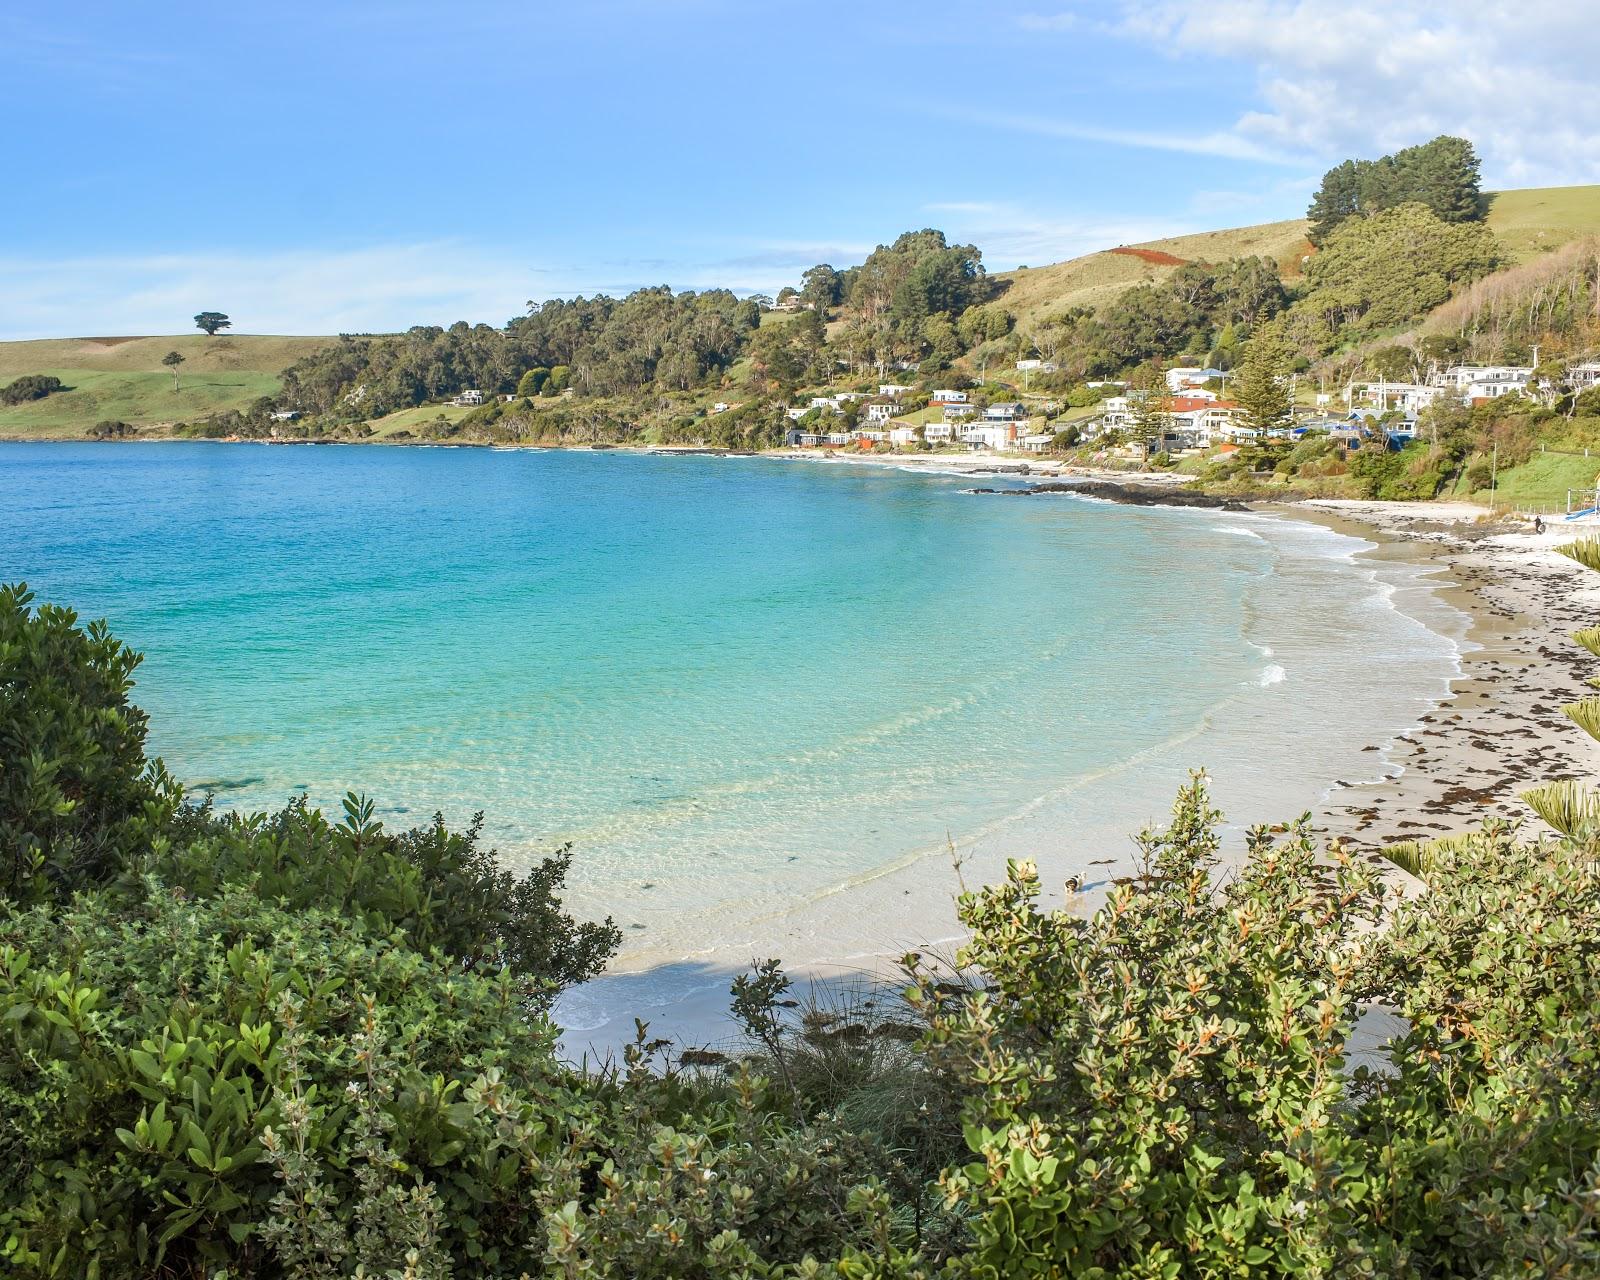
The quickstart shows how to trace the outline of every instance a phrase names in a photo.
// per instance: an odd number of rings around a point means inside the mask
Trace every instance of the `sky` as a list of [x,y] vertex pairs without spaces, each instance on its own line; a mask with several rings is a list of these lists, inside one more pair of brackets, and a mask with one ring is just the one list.
[[501,324],[539,299],[661,285],[772,293],[820,260],[844,267],[905,230],[931,226],[979,247],[990,271],[1039,264],[1166,235],[1300,216],[1326,167],[1454,132],[1474,141],[1489,189],[1600,182],[1600,97],[1590,89],[1600,30],[1585,0],[1217,0],[1150,3],[983,0],[499,0],[129,4],[124,0],[7,0],[0,12],[0,149],[10,181],[0,199],[0,338],[179,332],[204,308],[230,313],[238,333],[376,332],[463,320]]

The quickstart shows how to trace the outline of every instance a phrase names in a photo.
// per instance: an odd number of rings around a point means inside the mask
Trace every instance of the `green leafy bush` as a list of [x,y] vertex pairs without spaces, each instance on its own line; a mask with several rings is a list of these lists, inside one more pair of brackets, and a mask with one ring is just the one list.
[[179,802],[179,793],[158,761],[145,760],[146,716],[127,699],[140,657],[113,638],[103,620],[80,628],[75,612],[48,604],[34,608],[32,594],[21,584],[0,587],[0,899],[28,902],[59,898],[113,876],[157,839]]
[[12,406],[43,398],[66,389],[60,379],[52,375],[22,375],[0,389],[0,405]]

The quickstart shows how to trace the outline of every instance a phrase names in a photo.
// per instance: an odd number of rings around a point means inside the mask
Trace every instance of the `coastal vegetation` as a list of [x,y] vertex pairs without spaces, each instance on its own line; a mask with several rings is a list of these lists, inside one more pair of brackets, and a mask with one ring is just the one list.
[[[0,1256],[17,1276],[802,1277],[1592,1275],[1600,1268],[1600,1113],[1599,866],[1593,797],[1569,783],[1529,795],[1550,832],[1495,825],[1394,853],[1421,878],[1401,894],[1395,871],[1320,840],[1308,817],[1253,831],[1231,852],[1200,775],[1180,792],[1167,824],[1141,837],[1136,868],[1094,907],[1042,907],[1039,871],[1026,861],[960,902],[969,940],[954,964],[909,955],[902,989],[800,1001],[778,961],[758,963],[729,992],[744,1041],[723,1051],[677,1052],[643,1027],[621,1062],[575,1066],[556,1053],[551,996],[599,969],[618,941],[612,924],[578,922],[561,908],[569,850],[518,878],[502,870],[473,829],[386,830],[359,796],[332,819],[296,803],[273,815],[221,815],[190,801],[145,748],[147,718],[128,698],[139,659],[106,630],[11,586],[0,594]],[[1377,1013],[1391,1018],[1392,1039],[1360,1030]],[[1589,699],[1567,713],[1600,734]]]

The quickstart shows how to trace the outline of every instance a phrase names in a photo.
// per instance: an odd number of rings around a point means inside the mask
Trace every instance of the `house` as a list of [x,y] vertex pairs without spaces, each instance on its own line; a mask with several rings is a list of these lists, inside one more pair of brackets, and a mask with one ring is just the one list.
[[820,433],[806,431],[792,427],[785,432],[785,447],[815,447],[825,443],[826,437]]
[[990,405],[984,412],[983,417],[986,422],[1012,422],[1020,420],[1025,417],[1023,406],[1020,402],[997,402]]
[[482,391],[478,389],[463,389],[451,403],[463,406],[480,405],[485,401]]
[[930,402],[934,404],[965,404],[968,400],[968,392],[947,389],[933,390],[930,395]]
[[857,430],[856,439],[864,446],[888,442],[888,432],[880,430]]
[[923,437],[930,444],[946,443],[952,440],[954,435],[954,427],[948,423],[928,423],[923,428]]
[[896,411],[896,405],[891,400],[874,400],[868,402],[864,407],[863,419],[868,423],[887,423],[894,415]]
[[1047,432],[1023,435],[1016,442],[1017,446],[1024,452],[1033,453],[1043,453],[1049,449],[1054,439],[1053,434]]
[[809,408],[828,413],[840,413],[840,407],[836,399],[827,397],[813,397],[809,403]]
[[1478,404],[1510,394],[1521,394],[1528,391],[1530,384],[1526,378],[1511,378],[1488,378],[1470,383],[1463,390],[1463,394],[1470,404]]
[[829,432],[824,438],[826,444],[833,446],[841,446],[851,444],[855,438],[850,432]]
[[918,438],[918,429],[911,426],[899,426],[891,429],[888,433],[888,439],[890,444],[897,447],[904,447],[916,445]]
[[1580,391],[1600,385],[1600,361],[1587,361],[1569,366],[1566,381],[1574,391]]
[[888,383],[878,385],[877,394],[881,397],[886,397],[897,400],[913,391],[911,386],[900,384]]
[[809,407],[797,407],[789,407],[785,412],[791,421],[797,421],[802,418],[811,411]]
[[974,416],[976,412],[976,407],[968,404],[953,403],[944,405],[943,412],[943,417],[946,422],[952,422]]
[[986,450],[1000,451],[1011,448],[1016,439],[1017,433],[1015,426],[1011,424],[976,424],[962,428],[959,439],[973,451]]
[[1224,378],[1224,371],[1212,368],[1179,367],[1167,370],[1165,376],[1169,390],[1175,394],[1179,393],[1190,387],[1203,386],[1207,381]]
[[1355,399],[1372,406],[1382,413],[1395,408],[1412,415],[1429,406],[1453,388],[1445,385],[1404,383],[1381,380],[1375,383],[1353,384],[1347,393],[1347,401]]
[[1437,385],[1450,386],[1462,391],[1476,383],[1526,383],[1532,379],[1533,370],[1532,366],[1481,366],[1459,365],[1449,367],[1431,380]]
[[1098,389],[1108,387],[1126,388],[1127,384],[1124,380],[1108,380],[1103,380],[1089,381],[1085,383],[1086,387],[1093,389]]
[[294,421],[300,417],[300,411],[296,410],[280,410],[272,412],[270,416],[272,421],[279,422],[283,422]]
[[1059,371],[1056,362],[1033,358],[1019,360],[1014,364],[1017,372],[1039,372],[1049,374]]

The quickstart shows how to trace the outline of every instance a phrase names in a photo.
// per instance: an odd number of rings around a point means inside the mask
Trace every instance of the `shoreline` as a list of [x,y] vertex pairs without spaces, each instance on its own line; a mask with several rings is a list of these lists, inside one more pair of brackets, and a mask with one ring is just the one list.
[[1582,568],[1553,550],[1588,531],[1553,525],[1542,536],[1479,520],[1480,512],[1463,504],[1415,504],[1319,500],[1294,507],[1301,518],[1324,519],[1334,528],[1356,525],[1380,542],[1375,556],[1396,556],[1434,567],[1434,591],[1470,620],[1460,670],[1447,697],[1420,718],[1416,727],[1377,748],[1396,772],[1381,781],[1333,780],[1335,793],[1317,826],[1368,855],[1397,840],[1431,838],[1467,831],[1490,818],[1541,826],[1518,793],[1547,780],[1600,773],[1600,746],[1564,717],[1559,707],[1592,692],[1584,681],[1594,670],[1590,656],[1570,641],[1570,633],[1600,617],[1600,590],[1588,585]]

